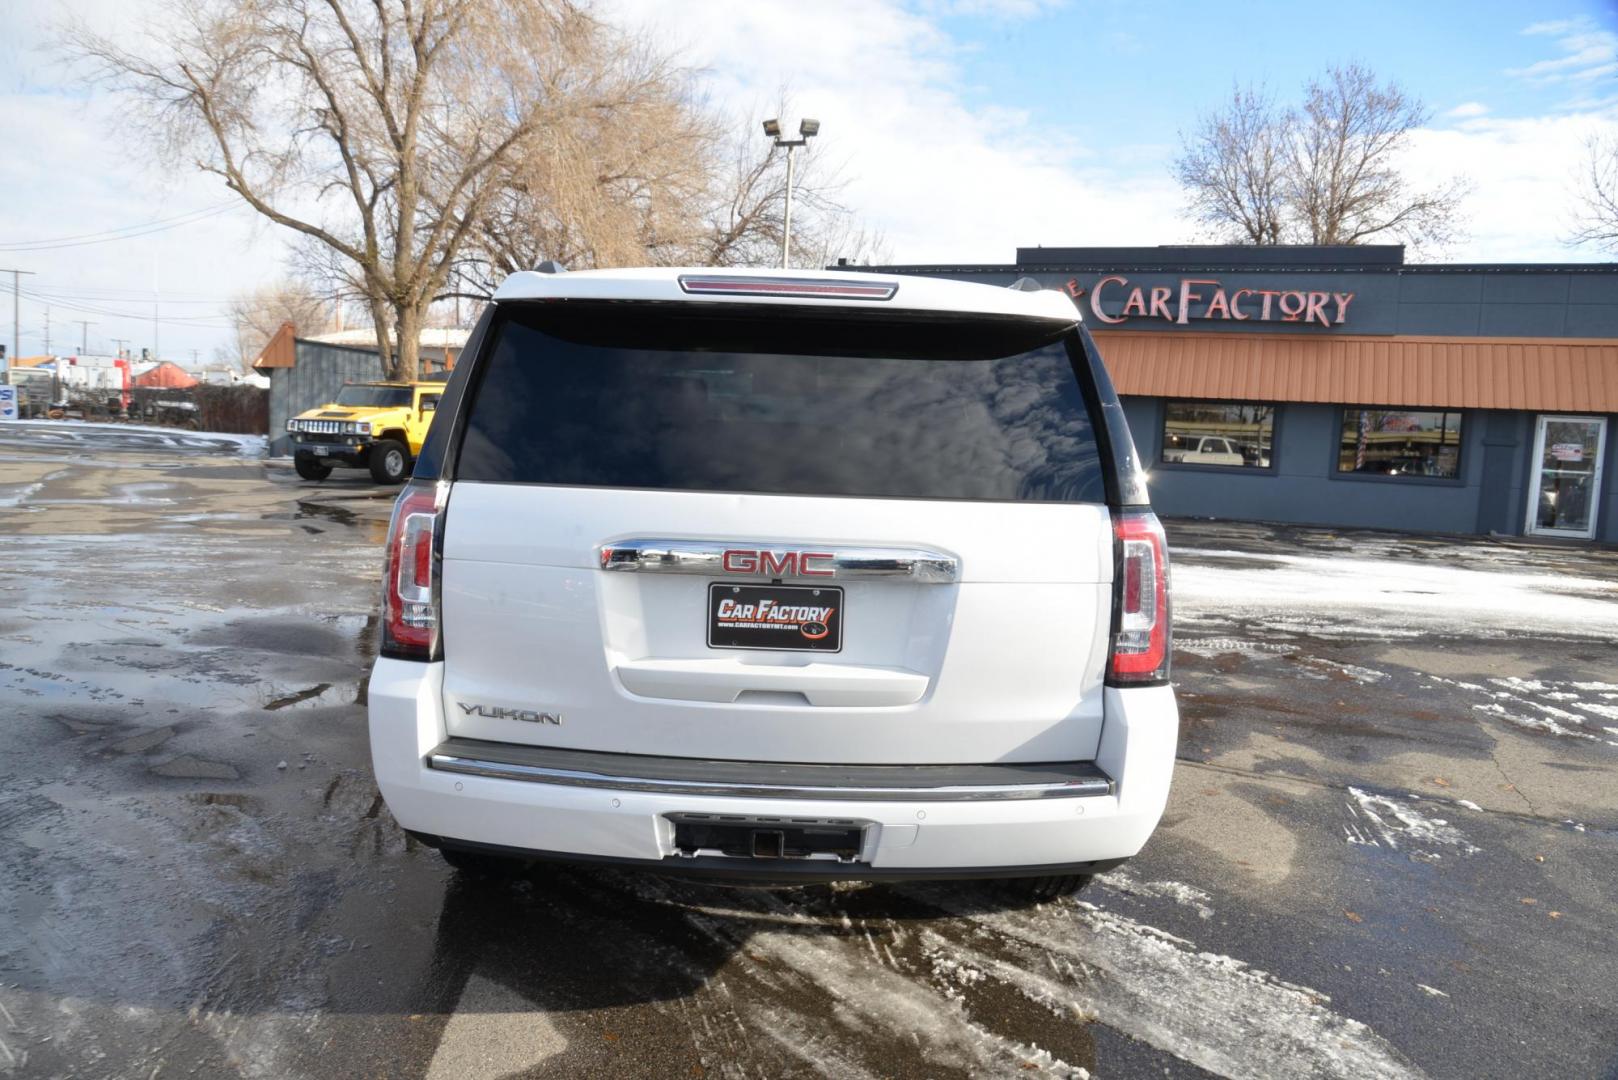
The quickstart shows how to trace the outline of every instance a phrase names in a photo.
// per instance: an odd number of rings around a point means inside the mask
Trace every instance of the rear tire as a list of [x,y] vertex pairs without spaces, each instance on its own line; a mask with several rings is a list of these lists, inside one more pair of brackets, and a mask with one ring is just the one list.
[[383,439],[376,442],[372,445],[369,456],[369,468],[374,481],[380,484],[399,484],[410,474],[409,456],[405,447],[395,440]]
[[1016,880],[1013,884],[1019,888],[1028,900],[1036,903],[1053,901],[1077,893],[1087,886],[1094,875],[1082,874],[1068,874]]
[[294,464],[295,470],[300,477],[306,480],[317,481],[326,479],[332,471],[331,467],[321,464],[310,458],[300,457],[295,457]]
[[460,849],[444,847],[438,851],[446,863],[463,876],[471,878],[509,878],[521,875],[528,867],[527,860]]

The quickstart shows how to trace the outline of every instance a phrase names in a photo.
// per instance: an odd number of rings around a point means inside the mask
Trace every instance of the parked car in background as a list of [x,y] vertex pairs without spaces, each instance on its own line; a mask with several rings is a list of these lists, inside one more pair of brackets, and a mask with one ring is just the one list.
[[373,763],[381,791],[399,823],[463,871],[513,857],[584,861],[772,880],[979,877],[1025,879],[1036,896],[1068,891],[1138,852],[1155,828],[1168,796],[1178,730],[1170,663],[1168,555],[1117,399],[1091,340],[1064,294],[864,274],[651,270],[513,274],[470,341],[390,524],[384,583],[383,643],[367,691]]
[[354,383],[343,387],[333,402],[312,408],[287,421],[287,429],[293,440],[295,470],[306,480],[326,479],[334,467],[367,468],[378,483],[398,484],[409,476],[416,455],[420,452],[444,389],[443,382],[415,383]]
[[1174,437],[1162,450],[1162,460],[1170,463],[1239,466],[1247,463],[1239,445],[1222,436]]

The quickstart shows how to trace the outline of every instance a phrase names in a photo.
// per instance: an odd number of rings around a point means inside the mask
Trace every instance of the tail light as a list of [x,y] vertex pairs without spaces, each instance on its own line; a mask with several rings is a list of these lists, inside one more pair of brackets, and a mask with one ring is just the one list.
[[1114,516],[1115,562],[1113,631],[1107,678],[1108,684],[1133,686],[1165,683],[1169,680],[1171,652],[1169,578],[1166,540],[1160,523],[1151,511],[1125,511]]
[[442,656],[439,634],[439,560],[447,485],[411,484],[404,489],[395,505],[388,533],[383,596],[383,629],[382,656],[428,662]]

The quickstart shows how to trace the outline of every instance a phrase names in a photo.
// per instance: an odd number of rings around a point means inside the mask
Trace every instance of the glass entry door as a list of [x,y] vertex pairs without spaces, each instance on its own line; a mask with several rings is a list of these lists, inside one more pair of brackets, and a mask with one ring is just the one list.
[[1607,421],[1603,418],[1543,415],[1538,418],[1533,461],[1534,469],[1528,510],[1527,531],[1532,534],[1592,539],[1595,531],[1601,487],[1601,470]]

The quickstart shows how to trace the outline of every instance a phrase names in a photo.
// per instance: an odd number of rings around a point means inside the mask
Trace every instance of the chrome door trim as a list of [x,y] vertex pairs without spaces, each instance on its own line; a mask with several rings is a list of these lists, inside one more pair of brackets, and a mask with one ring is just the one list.
[[[777,542],[688,540],[656,538],[632,538],[601,545],[598,549],[599,565],[605,571],[689,574],[714,578],[789,579],[826,582],[865,579],[906,579],[919,584],[950,584],[959,580],[959,561],[953,556],[931,549],[819,545],[783,545]],[[733,558],[727,570],[726,553],[756,556],[757,569],[736,569],[734,564],[748,560]],[[802,556],[813,556],[806,573],[798,560]]]

